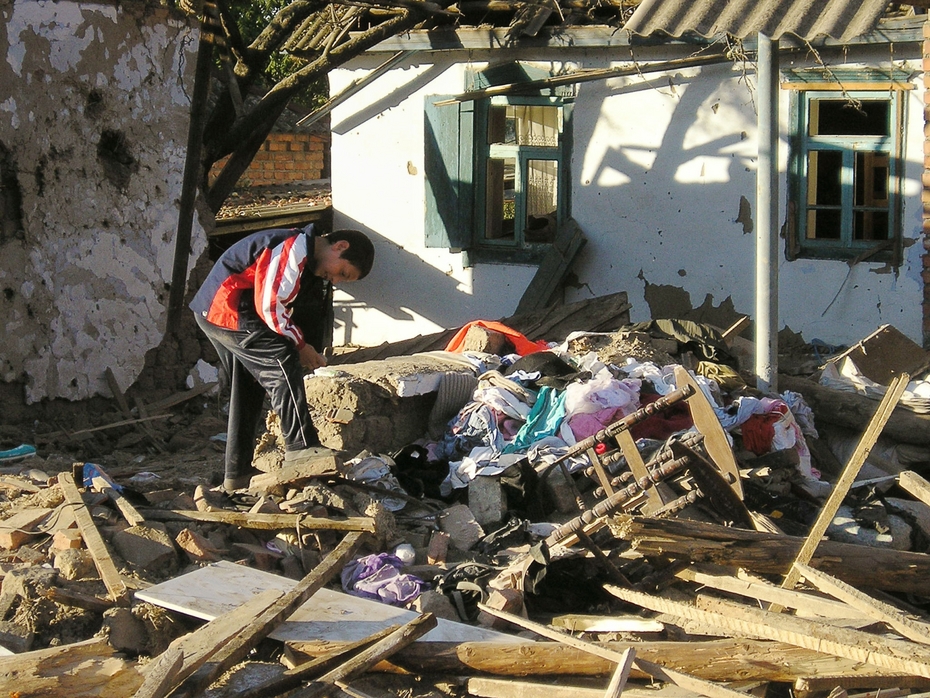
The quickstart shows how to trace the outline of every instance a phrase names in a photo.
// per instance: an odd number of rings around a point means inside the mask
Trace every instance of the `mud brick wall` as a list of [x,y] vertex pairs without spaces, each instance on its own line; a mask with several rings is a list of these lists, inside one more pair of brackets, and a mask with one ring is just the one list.
[[[282,185],[320,179],[328,176],[326,161],[327,139],[319,134],[301,133],[272,133],[265,141],[249,167],[239,180],[239,184],[245,186],[261,186]],[[226,162],[225,158],[214,165],[210,174],[215,177]]]
[[[427,431],[430,413],[436,400],[436,393],[401,398],[376,383],[350,376],[329,377],[325,376],[307,376],[305,380],[307,399],[313,421],[318,430],[321,442],[326,447],[346,452],[347,457],[353,457],[365,449],[377,453],[391,454],[425,435]],[[277,416],[271,411],[266,422],[267,430],[257,450],[257,455],[280,451],[272,460],[272,468],[278,464],[284,447]]]
[[930,14],[923,26],[923,44],[922,53],[924,89],[924,172],[922,176],[923,190],[922,194],[923,210],[923,242],[924,248],[922,276],[923,284],[923,348],[930,348]]

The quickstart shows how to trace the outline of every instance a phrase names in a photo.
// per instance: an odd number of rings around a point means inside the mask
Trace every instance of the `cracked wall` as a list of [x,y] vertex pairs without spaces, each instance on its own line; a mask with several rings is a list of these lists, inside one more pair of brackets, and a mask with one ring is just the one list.
[[[23,383],[28,404],[48,398],[85,399],[96,394],[110,395],[103,375],[109,366],[123,387],[131,385],[142,370],[145,353],[160,343],[164,330],[186,146],[197,32],[184,17],[161,8],[129,3],[114,5],[0,0],[0,52],[6,59],[0,63],[0,259],[0,322],[5,331],[0,358],[0,381]],[[195,220],[193,255],[199,257],[205,237]]]

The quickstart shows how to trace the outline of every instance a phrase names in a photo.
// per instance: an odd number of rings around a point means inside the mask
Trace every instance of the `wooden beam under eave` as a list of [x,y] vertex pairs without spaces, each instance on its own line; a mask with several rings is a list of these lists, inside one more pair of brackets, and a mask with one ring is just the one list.
[[515,311],[516,314],[542,310],[552,304],[553,297],[561,286],[572,264],[586,242],[583,232],[574,219],[568,219],[559,227],[556,237],[539,266],[536,273],[524,292]]

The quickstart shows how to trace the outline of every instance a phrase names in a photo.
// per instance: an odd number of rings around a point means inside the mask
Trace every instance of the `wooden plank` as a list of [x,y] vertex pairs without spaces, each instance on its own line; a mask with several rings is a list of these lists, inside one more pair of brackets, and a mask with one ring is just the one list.
[[[636,482],[640,482],[649,475],[645,462],[642,457],[629,430],[624,430],[615,435],[615,439],[634,477]],[[641,506],[641,511],[646,514],[651,514],[663,506],[667,502],[658,486],[648,487],[643,491],[647,501]]]
[[314,530],[355,531],[376,533],[376,522],[370,517],[350,517],[341,520],[295,514],[278,514],[225,511],[204,512],[193,510],[167,510],[144,508],[139,513],[151,521],[194,521],[210,523],[223,523],[255,530],[303,529]]
[[[599,644],[590,642],[571,636],[513,614],[498,610],[479,603],[479,609],[493,616],[570,646],[583,650],[618,663],[625,660],[624,653]],[[712,698],[746,698],[743,694],[705,680],[666,668],[640,658],[633,658],[633,664],[636,668],[658,680],[674,684],[689,691]]]
[[329,671],[336,664],[341,664],[347,656],[351,656],[358,650],[368,646],[391,634],[401,626],[397,625],[392,625],[362,640],[339,647],[321,656],[288,669],[283,674],[269,679],[257,685],[246,687],[241,691],[237,693],[237,698],[260,698],[279,695],[299,686],[308,677]]
[[794,681],[793,689],[797,698],[811,698],[815,696],[822,696],[838,686],[853,689],[859,689],[865,685],[877,690],[878,695],[874,698],[884,698],[886,694],[886,689],[890,689],[911,688],[930,688],[930,680],[910,675],[871,676],[864,682],[862,677],[846,676],[836,676],[829,674],[808,676]]
[[732,338],[738,336],[742,331],[748,327],[751,322],[749,316],[742,316],[728,328],[721,333],[721,337],[725,344],[729,345]]
[[253,647],[266,637],[308,600],[334,576],[338,574],[367,538],[367,534],[359,532],[349,532],[336,548],[327,555],[325,559],[291,589],[279,597],[263,611],[257,614],[232,638],[194,675],[181,686],[176,696],[196,696],[203,692],[224,672],[243,659]]
[[689,385],[694,388],[694,393],[686,399],[695,427],[704,437],[704,448],[710,458],[734,492],[742,501],[743,493],[739,471],[729,440],[721,425],[717,416],[700,387],[687,369],[679,365],[673,370],[677,389]]
[[[629,311],[631,307],[626,291],[529,313],[523,313],[500,319],[502,323],[522,333],[532,340],[543,339],[550,341],[561,341],[573,331],[613,331],[629,323]],[[432,350],[442,350],[460,328],[456,328],[429,335],[423,335],[407,340],[359,349],[333,357],[331,365],[349,364]]]
[[[910,378],[907,373],[902,372],[893,380],[868,426],[820,512],[795,560],[795,564],[807,565],[813,557],[815,551],[845,497],[881,433],[895,406],[909,383]],[[799,580],[799,573],[796,567],[792,566],[782,583],[782,588],[793,588]],[[778,606],[772,606],[770,610],[776,610]]]
[[43,532],[36,529],[37,525],[51,514],[52,509],[46,508],[26,508],[15,513],[10,517],[0,521],[0,547],[7,549],[15,549],[20,547],[33,537]]
[[800,576],[819,589],[837,598],[871,618],[886,623],[904,637],[919,643],[930,644],[930,625],[913,619],[889,604],[872,598],[838,579],[807,566],[796,563]]
[[635,651],[631,646],[623,652],[606,690],[604,694],[604,698],[619,698],[624,691],[635,657]]
[[868,617],[864,614],[846,604],[799,591],[789,590],[766,584],[754,583],[731,576],[705,573],[690,566],[677,572],[675,577],[707,587],[757,600],[773,603],[778,603],[788,608],[796,609],[799,615],[811,615],[835,618]]
[[[859,432],[865,429],[875,412],[876,400],[855,393],[842,391],[823,386],[807,378],[778,374],[779,388],[800,393],[817,416],[817,422],[839,426]],[[917,414],[899,405],[891,415],[882,434],[891,440],[902,443],[920,445],[930,445],[930,415]]]
[[[888,672],[867,664],[774,641],[726,638],[714,640],[610,642],[602,644],[620,653],[629,646],[635,647],[638,657],[706,680],[730,682],[735,675],[744,680],[761,681],[793,682],[816,676],[844,676],[854,678],[859,686],[870,686],[875,678],[902,678],[904,674]],[[409,671],[466,675],[482,674],[513,677],[604,676],[611,674],[615,662],[560,643],[525,641],[511,644],[472,642],[417,643],[394,656],[395,665]],[[634,666],[633,677],[639,679],[650,678]],[[287,643],[290,650],[296,649],[298,643]]]
[[[672,519],[663,520],[619,515],[614,517],[616,535],[623,539],[631,541],[635,550],[644,555],[659,555],[734,568],[744,568],[760,574],[787,574],[803,542],[804,538],[739,529],[696,521]],[[927,590],[927,579],[930,575],[930,555],[925,554],[823,540],[815,553],[813,566],[856,586],[867,586],[884,590],[925,595]]]
[[125,497],[108,483],[104,478],[98,476],[92,479],[92,486],[100,492],[106,495],[111,502],[116,506],[123,515],[124,519],[132,526],[141,525],[145,523],[145,519]]
[[114,648],[110,646],[105,638],[93,638],[85,641],[0,658],[0,684],[4,696],[19,696],[23,698],[50,698],[64,696],[96,696],[100,698],[114,698],[132,695],[144,680],[133,662],[118,657]]
[[0,476],[0,487],[17,491],[32,493],[39,492],[41,488],[22,477],[18,477]]
[[543,309],[550,305],[550,301],[561,285],[574,260],[586,242],[583,232],[574,219],[568,219],[560,225],[556,236],[521,298],[516,309],[516,314]]
[[[603,698],[605,691],[595,688],[552,683],[539,683],[487,677],[471,677],[467,679],[466,688],[468,695],[477,696],[484,698]],[[646,688],[628,685],[622,694],[628,698],[687,698],[695,694],[672,685]]]
[[915,498],[927,505],[930,506],[930,482],[913,471],[902,471],[898,477],[898,482],[899,486]]
[[[235,639],[237,635],[247,628],[255,616],[259,615],[283,595],[279,589],[267,589],[251,597],[248,601],[202,626],[196,630],[173,641],[165,652],[173,652],[164,662],[155,661],[143,668],[147,690],[153,690],[158,686],[167,686],[169,691],[173,689],[202,666],[226,644]],[[176,669],[173,654],[180,654],[183,659],[182,666]]]
[[437,620],[433,614],[425,613],[412,620],[342,664],[328,672],[307,687],[290,693],[289,698],[317,698],[327,693],[337,681],[343,681],[368,670],[384,659],[410,644],[437,626]]
[[151,664],[145,667],[146,677],[142,684],[132,698],[163,698],[168,695],[176,681],[176,677],[183,667],[184,655],[180,649],[170,648],[156,658]]
[[[326,588],[322,588],[268,637],[277,640],[312,647],[313,651],[306,653],[315,655],[327,652],[337,645],[362,640],[388,625],[405,622],[418,615],[412,611]],[[295,580],[229,562],[220,561],[137,592],[135,598],[208,621],[241,604],[242,600],[263,589],[272,588],[287,591],[296,586]],[[448,641],[485,641],[497,644],[519,643],[520,639],[500,632],[439,618],[439,626],[423,639],[429,643]]]
[[770,639],[870,664],[892,671],[899,671],[930,678],[930,650],[908,642],[891,640],[864,632],[828,626],[815,622],[714,599],[714,603],[727,609],[725,613],[704,610],[693,605],[610,585],[604,585],[607,591],[618,598],[650,610],[696,621],[725,634]]
[[847,356],[864,376],[881,385],[889,385],[891,381],[901,373],[914,374],[930,360],[930,354],[919,345],[891,325],[885,324],[870,335],[836,356],[830,358],[827,363],[838,364]]
[[63,472],[58,474],[58,481],[67,502],[72,505],[76,522],[81,532],[82,536],[111,599],[119,605],[128,605],[130,600],[127,587],[114,564],[106,545],[95,524],[74,482],[72,474],[67,472]]

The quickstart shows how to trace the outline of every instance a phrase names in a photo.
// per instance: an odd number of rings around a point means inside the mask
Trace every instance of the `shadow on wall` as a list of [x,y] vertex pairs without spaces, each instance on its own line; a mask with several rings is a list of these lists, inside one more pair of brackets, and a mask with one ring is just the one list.
[[[444,329],[461,325],[472,319],[478,319],[475,296],[463,291],[459,280],[443,272],[357,220],[341,215],[334,227],[360,230],[372,240],[375,248],[375,260],[371,273],[363,280],[345,287],[345,292],[352,296],[352,300],[335,300],[334,307],[337,335],[340,328],[344,330],[344,343],[349,344],[358,325],[354,316],[357,309],[377,310],[386,317],[378,322],[397,323],[414,323],[420,318],[425,318]],[[395,338],[414,335],[423,331],[403,333],[393,329],[388,333]]]

